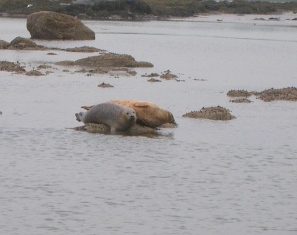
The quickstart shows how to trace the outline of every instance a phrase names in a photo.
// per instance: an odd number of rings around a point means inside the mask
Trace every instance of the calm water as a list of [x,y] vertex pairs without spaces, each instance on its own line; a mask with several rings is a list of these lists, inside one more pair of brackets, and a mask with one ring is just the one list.
[[[82,234],[86,235],[109,234],[297,234],[297,173],[296,169],[297,161],[297,102],[278,102],[266,103],[252,97],[253,103],[247,104],[230,103],[226,93],[232,89],[261,90],[273,87],[280,88],[297,85],[297,24],[282,22],[256,23],[243,19],[239,22],[197,22],[193,21],[159,22],[102,22],[90,21],[84,22],[96,32],[96,41],[61,42],[36,41],[40,44],[64,48],[87,45],[118,53],[130,54],[137,60],[149,61],[154,64],[154,68],[136,70],[138,74],[134,77],[115,77],[108,75],[94,75],[90,77],[72,72],[77,68],[70,68],[70,72],[63,72],[63,68],[55,66],[53,62],[69,59],[74,60],[95,54],[56,52],[57,56],[48,56],[48,52],[0,51],[0,60],[19,61],[29,70],[43,63],[53,66],[53,73],[43,77],[30,77],[0,71],[0,109],[3,113],[0,117],[0,166],[0,230],[4,234],[45,234]],[[177,129],[162,130],[157,137],[91,134],[73,131],[65,128],[78,126],[73,113],[81,110],[79,106],[95,104],[110,99],[133,99],[151,101],[173,113],[179,125]],[[238,119],[224,122],[186,119],[181,117],[186,112],[217,105],[229,108]],[[9,41],[18,36],[31,37],[26,29],[26,20],[0,18],[1,39]],[[166,81],[150,84],[141,74],[156,72],[160,73],[169,69],[185,82]],[[101,89],[96,86],[104,81],[113,85],[114,89]],[[193,79],[204,79],[207,81],[197,81]]]

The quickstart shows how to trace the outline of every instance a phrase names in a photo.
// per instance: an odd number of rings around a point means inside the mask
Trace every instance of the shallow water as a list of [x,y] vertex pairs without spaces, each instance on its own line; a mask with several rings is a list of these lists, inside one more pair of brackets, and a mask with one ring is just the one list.
[[[297,102],[263,102],[252,97],[252,104],[230,103],[226,93],[233,88],[259,91],[273,87],[280,88],[297,85],[297,27],[283,22],[253,24],[249,20],[238,22],[197,22],[193,21],[159,22],[106,22],[86,21],[85,23],[96,32],[96,41],[51,42],[36,41],[40,44],[64,48],[87,45],[118,53],[131,54],[135,59],[152,62],[156,67],[148,69],[136,69],[138,74],[134,77],[116,77],[108,75],[93,75],[77,74],[71,67],[69,72],[62,72],[64,68],[53,65],[54,73],[41,77],[30,77],[0,71],[0,109],[3,113],[0,117],[1,155],[0,230],[6,234],[166,234],[297,234],[296,154]],[[83,105],[91,105],[110,99],[133,99],[151,101],[173,113],[179,125],[177,129],[162,130],[154,137],[93,134],[73,131],[65,128],[78,126],[74,114]],[[0,60],[18,61],[26,64],[27,71],[43,63],[51,64],[57,61],[81,58],[97,54],[56,52],[56,56],[46,55],[48,51],[2,51],[0,53]],[[216,104],[227,108],[238,118],[231,121],[194,120],[180,117],[187,112]],[[24,19],[8,19],[0,18],[0,28],[3,33],[0,39],[10,41],[18,36],[29,37]],[[185,82],[165,81],[149,84],[142,74],[155,72],[159,73],[169,69]],[[96,86],[103,82],[114,85],[114,89],[101,89]],[[204,79],[207,81],[197,81],[193,79]]]

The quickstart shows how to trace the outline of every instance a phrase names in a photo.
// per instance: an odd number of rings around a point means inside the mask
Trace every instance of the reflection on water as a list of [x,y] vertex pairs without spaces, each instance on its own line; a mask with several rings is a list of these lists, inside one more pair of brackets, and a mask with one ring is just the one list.
[[[1,51],[0,60],[21,61],[28,70],[41,63],[50,63],[54,68],[54,72],[42,77],[33,77],[1,72],[0,101],[0,134],[1,138],[0,159],[1,205],[0,230],[6,234],[158,234],[296,234],[297,205],[296,182],[296,139],[297,121],[296,102],[280,102],[266,103],[252,97],[252,104],[231,104],[226,94],[230,89],[262,90],[272,87],[279,88],[296,85],[296,30],[291,27],[276,27],[272,25],[255,27],[246,23],[168,22],[92,22],[86,23],[96,31],[96,40],[84,42],[39,42],[47,46],[72,47],[84,45],[93,46],[114,52],[130,54],[137,59],[152,62],[156,67],[148,69],[138,69],[136,77],[123,77],[117,78],[107,75],[95,75],[90,77],[73,72],[77,69],[69,68],[69,73],[53,65],[55,61],[83,58],[90,54],[58,52],[56,56],[46,56],[47,52]],[[78,125],[73,115],[83,105],[90,105],[112,99],[134,99],[151,101],[172,112],[179,126],[175,129],[160,130],[154,137],[94,134],[67,129]],[[229,108],[238,119],[225,122],[182,118],[183,113],[217,105]],[[4,19],[0,25],[7,33],[4,40],[11,40],[17,36],[29,37],[24,27],[25,20]],[[169,69],[186,82],[164,81],[156,84],[148,83],[146,78],[140,76],[145,73],[162,72]],[[111,83],[116,88],[105,90],[96,86],[103,82]]]

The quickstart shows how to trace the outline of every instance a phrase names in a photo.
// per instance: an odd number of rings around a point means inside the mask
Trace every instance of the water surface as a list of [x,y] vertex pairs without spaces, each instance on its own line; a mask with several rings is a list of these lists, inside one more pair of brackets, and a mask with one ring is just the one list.
[[[135,59],[152,62],[156,67],[148,69],[138,69],[135,77],[116,77],[108,75],[87,75],[74,72],[75,68],[65,73],[62,68],[52,64],[57,61],[82,58],[95,54],[56,52],[56,56],[47,56],[48,51],[0,51],[0,60],[19,61],[29,70],[44,62],[55,67],[55,72],[42,77],[31,77],[4,72],[0,72],[0,109],[3,113],[0,117],[1,158],[0,229],[4,234],[149,234],[297,234],[296,155],[297,103],[281,101],[268,103],[252,98],[250,104],[230,103],[226,93],[233,88],[259,91],[273,87],[280,88],[297,85],[296,57],[297,53],[297,28],[282,22],[254,24],[249,21],[219,23],[190,21],[154,22],[109,22],[85,21],[87,25],[96,32],[96,41],[35,41],[43,45],[63,48],[88,45],[114,52],[132,55]],[[179,125],[177,129],[161,130],[156,137],[92,134],[74,131],[66,128],[78,126],[73,113],[80,111],[80,106],[96,104],[111,99],[131,99],[151,101],[173,113]],[[204,107],[217,105],[229,108],[238,119],[230,121],[197,120],[182,118],[184,113]],[[0,25],[3,33],[1,39],[9,41],[18,36],[29,37],[24,19],[2,19]],[[160,73],[169,69],[185,82],[165,81],[158,83],[150,83],[141,75],[154,72]],[[114,85],[114,89],[101,89],[96,86],[103,82]]]

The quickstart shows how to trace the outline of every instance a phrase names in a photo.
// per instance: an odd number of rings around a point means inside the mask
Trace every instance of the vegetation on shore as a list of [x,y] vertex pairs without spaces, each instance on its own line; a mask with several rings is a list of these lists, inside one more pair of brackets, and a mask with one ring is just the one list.
[[180,1],[176,0],[137,0],[95,1],[92,5],[82,4],[73,4],[73,0],[0,0],[0,13],[5,13],[12,16],[23,15],[28,15],[35,12],[43,10],[67,14],[92,19],[110,19],[111,16],[116,16],[120,19],[140,19],[149,16],[168,17],[172,16],[177,17],[187,17],[202,13],[219,13],[242,14],[269,14],[290,11],[297,12],[297,2],[279,3],[275,3],[264,1],[255,1],[235,0],[231,2],[225,1],[218,2],[211,0],[184,0]]

